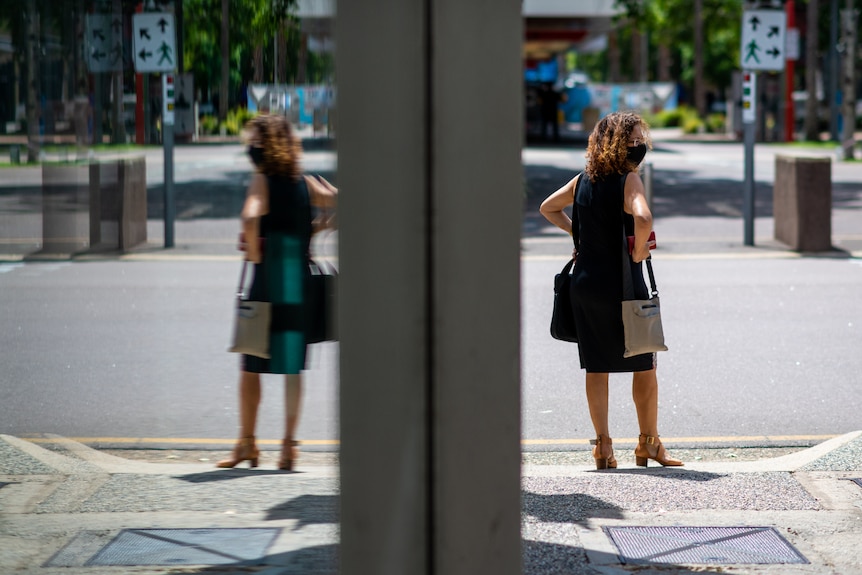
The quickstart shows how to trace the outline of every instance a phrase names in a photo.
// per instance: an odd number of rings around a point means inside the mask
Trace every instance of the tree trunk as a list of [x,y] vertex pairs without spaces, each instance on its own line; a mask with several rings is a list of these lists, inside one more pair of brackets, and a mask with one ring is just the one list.
[[29,0],[27,4],[27,11],[25,17],[25,24],[26,28],[25,37],[26,97],[25,101],[28,141],[28,152],[27,159],[28,163],[37,163],[40,152],[40,135],[39,124],[41,113],[39,104],[40,82],[40,53],[39,44],[41,40],[40,19],[35,4],[35,0]]
[[609,72],[608,83],[614,83],[619,82],[620,78],[620,56],[618,34],[615,28],[608,33],[608,60]]
[[703,0],[695,0],[694,5],[694,90],[695,107],[698,113],[702,118],[707,114],[706,104],[706,92],[704,82],[703,30]]
[[260,45],[255,45],[253,53],[253,82],[256,84],[260,84],[264,82],[263,73],[263,47]]
[[819,141],[819,127],[817,89],[817,78],[818,60],[817,56],[818,40],[818,0],[808,0],[806,31],[806,84],[807,96],[805,108],[805,121],[804,125],[805,139],[811,141]]
[[856,95],[855,87],[856,83],[856,60],[857,24],[858,14],[853,5],[853,0],[847,0],[847,9],[842,12],[843,34],[842,43],[845,49],[843,54],[844,64],[842,103],[842,114],[843,128],[841,142],[844,159],[850,159],[854,157],[856,115],[855,111]]
[[278,56],[274,72],[275,83],[277,84],[282,81],[286,81],[287,62],[286,57],[287,50],[286,45],[285,24],[284,20],[279,24],[276,36],[276,49]]
[[222,14],[221,39],[221,78],[219,96],[219,107],[218,111],[219,119],[222,122],[226,120],[229,103],[229,56],[229,0],[221,0]]
[[672,60],[670,48],[666,45],[658,45],[658,82],[672,82],[671,71]]

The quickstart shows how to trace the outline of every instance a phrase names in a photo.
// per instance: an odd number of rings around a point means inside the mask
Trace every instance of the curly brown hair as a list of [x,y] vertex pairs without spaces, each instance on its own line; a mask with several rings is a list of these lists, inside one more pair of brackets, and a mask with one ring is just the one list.
[[255,144],[263,149],[263,161],[259,167],[260,171],[267,175],[276,175],[289,176],[297,180],[301,175],[301,163],[302,147],[299,139],[294,135],[291,125],[284,116],[268,114],[263,114],[253,118],[246,123],[244,127],[248,135],[256,135]]
[[637,165],[627,159],[627,148],[629,139],[635,127],[640,126],[644,135],[644,140],[649,150],[653,148],[649,134],[649,126],[645,120],[635,112],[626,111],[610,113],[601,120],[590,134],[586,154],[587,162],[585,171],[592,182],[610,175],[627,173],[637,170]]

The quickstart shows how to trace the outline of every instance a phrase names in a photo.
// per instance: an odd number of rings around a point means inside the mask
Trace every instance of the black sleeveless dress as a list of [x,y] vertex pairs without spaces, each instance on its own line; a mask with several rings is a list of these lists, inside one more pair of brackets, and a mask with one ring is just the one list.
[[288,177],[267,176],[269,192],[269,212],[260,219],[260,234],[264,241],[262,262],[254,265],[254,277],[248,298],[258,301],[272,302],[272,316],[270,330],[270,360],[243,354],[243,370],[256,373],[299,374],[305,367],[307,346],[306,337],[307,292],[306,288],[310,274],[308,257],[312,228],[312,216],[308,191],[304,178],[296,180]]
[[[627,235],[633,235],[633,216],[623,213],[623,193],[626,174],[617,174],[592,182],[584,172],[579,179],[572,211],[573,237],[578,252],[571,284],[571,293],[578,336],[578,346],[581,368],[594,373],[646,371],[654,366],[654,354],[650,353],[624,359],[624,337],[621,310],[623,295],[623,224]],[[640,263],[635,264],[626,256],[626,262],[630,265],[636,299],[648,299],[648,292]]]

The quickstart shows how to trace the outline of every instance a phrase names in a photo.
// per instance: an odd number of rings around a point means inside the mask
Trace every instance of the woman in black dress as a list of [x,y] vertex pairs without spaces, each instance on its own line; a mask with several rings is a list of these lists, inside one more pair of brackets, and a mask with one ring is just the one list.
[[[604,117],[589,136],[586,170],[547,198],[539,209],[546,219],[573,236],[575,265],[573,270],[572,295],[581,368],[586,370],[586,393],[595,434],[593,454],[598,469],[617,467],[608,426],[608,381],[610,372],[633,372],[632,391],[640,428],[639,442],[635,452],[637,465],[645,466],[650,458],[665,466],[679,466],[683,463],[670,457],[660,442],[657,429],[658,402],[655,353],[624,358],[624,337],[620,303],[623,298],[623,229],[635,237],[634,248],[626,262],[631,268],[636,299],[648,299],[648,291],[643,278],[641,262],[649,256],[648,238],[652,228],[652,217],[637,169],[650,145],[648,126],[640,116],[632,112],[616,112]],[[571,219],[563,210],[574,204]]]
[[272,315],[269,333],[269,359],[243,354],[240,367],[240,437],[230,457],[217,463],[219,468],[231,468],[247,460],[252,468],[257,466],[259,454],[255,441],[255,433],[258,409],[261,398],[261,374],[283,374],[285,383],[285,431],[278,469],[293,470],[298,454],[298,444],[295,435],[299,420],[302,380],[307,348],[306,327],[307,301],[305,288],[309,275],[309,248],[312,234],[333,224],[328,218],[313,219],[312,208],[334,209],[338,191],[325,180],[301,175],[301,145],[286,118],[276,115],[261,115],[250,120],[245,128],[250,157],[255,166],[241,216],[244,243],[245,259],[254,263],[254,276],[249,296],[251,300],[271,302]]

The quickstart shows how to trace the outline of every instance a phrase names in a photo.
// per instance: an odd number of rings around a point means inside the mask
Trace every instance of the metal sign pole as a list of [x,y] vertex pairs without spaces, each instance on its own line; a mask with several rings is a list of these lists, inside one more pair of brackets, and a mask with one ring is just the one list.
[[162,74],[163,94],[163,103],[162,126],[164,156],[164,248],[174,247],[175,197],[174,192],[174,169],[173,165],[174,147],[174,89],[173,74]]
[[787,57],[786,51],[787,45],[786,39],[787,17],[783,10],[767,9],[743,11],[741,35],[740,66],[743,71],[743,104],[742,117],[744,132],[745,175],[743,204],[744,227],[744,245],[754,246],[754,213],[755,199],[754,176],[754,149],[757,115],[756,111],[757,103],[756,71],[784,71]]
[[754,246],[754,213],[755,199],[754,176],[754,149],[756,126],[757,89],[755,72],[745,71],[743,75],[743,107],[742,116],[744,132],[744,188],[743,207],[744,229],[744,245]]
[[[162,72],[162,88],[163,102],[161,127],[164,152],[164,248],[174,247],[174,229],[175,209],[173,163],[175,96],[174,71],[177,67],[176,36],[173,14],[168,13],[145,12],[133,14],[133,54],[135,69],[139,74],[154,72]],[[147,5],[152,7],[152,1]]]

